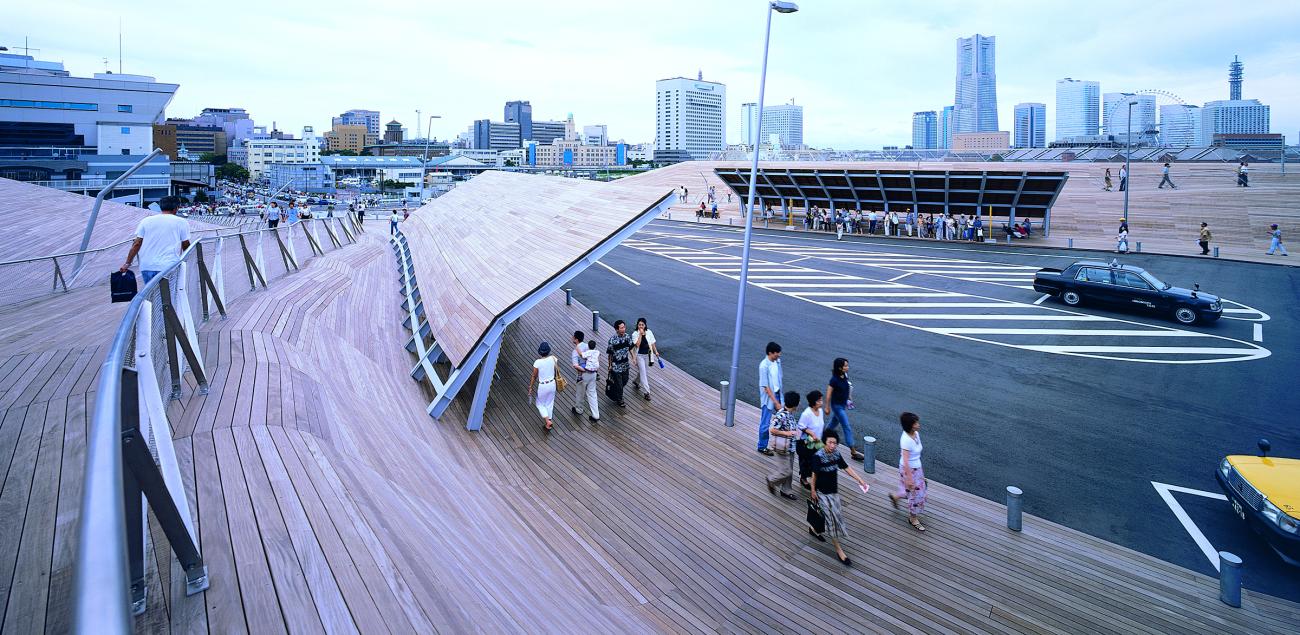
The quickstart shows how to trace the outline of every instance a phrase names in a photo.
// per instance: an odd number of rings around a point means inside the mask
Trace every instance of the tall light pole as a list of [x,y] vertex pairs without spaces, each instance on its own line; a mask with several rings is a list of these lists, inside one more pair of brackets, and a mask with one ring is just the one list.
[[1129,219],[1129,191],[1131,188],[1131,152],[1132,148],[1131,137],[1131,131],[1132,127],[1131,123],[1133,106],[1135,105],[1135,101],[1130,99],[1127,104],[1128,117],[1127,115],[1126,146],[1125,181],[1124,184],[1124,210],[1123,215],[1126,225]]
[[420,200],[422,206],[425,201],[427,174],[427,167],[429,143],[431,138],[432,120],[436,118],[440,118],[440,115],[430,115],[428,119],[428,124],[425,137],[425,145],[423,153],[421,178],[420,187]]
[[[733,347],[729,377],[727,407],[725,421],[727,427],[734,426],[735,407],[740,350],[747,285],[747,280],[752,233],[752,214],[744,214],[745,224],[736,316],[733,338]],[[754,139],[761,139],[761,127],[772,13],[793,13],[799,10],[795,3],[778,0],[773,0],[768,3],[760,79],[759,94],[757,109],[757,128]],[[746,209],[751,211],[754,204],[759,156],[756,146],[752,164],[748,188]]]

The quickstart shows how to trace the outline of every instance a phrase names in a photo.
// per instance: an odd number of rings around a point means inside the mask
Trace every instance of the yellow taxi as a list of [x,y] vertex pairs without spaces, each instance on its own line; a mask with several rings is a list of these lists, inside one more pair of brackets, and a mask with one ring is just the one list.
[[1216,478],[1237,515],[1257,533],[1261,535],[1286,563],[1300,567],[1300,459],[1267,457],[1270,443],[1262,438],[1259,442],[1259,456],[1241,455],[1229,455],[1222,460],[1216,473]]

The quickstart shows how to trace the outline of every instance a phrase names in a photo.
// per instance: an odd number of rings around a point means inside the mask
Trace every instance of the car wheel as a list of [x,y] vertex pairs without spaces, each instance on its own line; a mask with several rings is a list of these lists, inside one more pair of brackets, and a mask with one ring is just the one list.
[[1062,292],[1060,296],[1061,300],[1067,305],[1072,306],[1077,306],[1081,304],[1082,298],[1078,292],[1073,290],[1067,290]]
[[1189,325],[1195,323],[1198,317],[1196,313],[1192,308],[1185,306],[1180,306],[1175,309],[1174,314],[1175,319],[1182,324]]

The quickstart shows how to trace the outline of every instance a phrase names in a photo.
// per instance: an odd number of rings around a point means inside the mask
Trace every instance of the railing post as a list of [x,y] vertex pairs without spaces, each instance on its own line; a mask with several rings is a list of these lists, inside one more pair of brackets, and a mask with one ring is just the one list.
[[[133,615],[140,615],[145,611],[147,596],[144,561],[145,543],[144,527],[145,521],[141,490],[133,471],[124,464],[122,471],[122,492],[125,511],[126,533],[130,589],[130,598]],[[125,446],[128,431],[137,429],[139,424],[138,378],[136,371],[124,368],[121,372],[121,379],[119,396],[122,442]],[[141,314],[141,319],[150,319],[151,316]]]
[[54,268],[54,280],[52,286],[52,292],[58,289],[59,286],[62,286],[63,291],[67,292],[67,286],[58,261],[58,257],[52,257]]

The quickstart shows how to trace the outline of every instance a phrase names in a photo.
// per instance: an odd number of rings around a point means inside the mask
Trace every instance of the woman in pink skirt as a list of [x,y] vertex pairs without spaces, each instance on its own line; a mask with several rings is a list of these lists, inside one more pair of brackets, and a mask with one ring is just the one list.
[[922,445],[919,434],[920,424],[918,415],[910,412],[905,412],[900,415],[900,423],[903,431],[900,440],[899,485],[895,494],[890,494],[890,501],[896,509],[901,501],[906,500],[909,513],[909,522],[918,532],[924,532],[925,528],[921,523],[918,515],[923,513],[927,495],[927,488],[921,461]]

